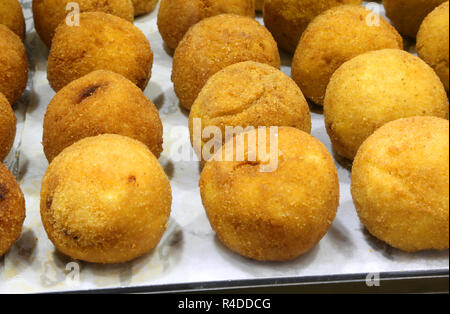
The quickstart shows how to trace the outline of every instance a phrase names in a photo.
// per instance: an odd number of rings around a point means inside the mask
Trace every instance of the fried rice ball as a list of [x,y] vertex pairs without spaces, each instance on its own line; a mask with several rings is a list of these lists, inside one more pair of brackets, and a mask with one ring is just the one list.
[[[226,127],[240,127],[244,129],[249,126],[257,127],[262,126],[288,126],[297,128],[308,133],[311,131],[311,118],[308,104],[301,91],[295,83],[281,71],[271,66],[251,61],[247,61],[229,66],[215,74],[210,78],[194,103],[190,113],[189,122],[191,141],[198,156],[206,157],[201,153],[205,142],[208,142],[212,138],[204,138],[194,139],[194,131],[195,121],[201,123],[201,127],[198,131],[202,135],[206,127],[215,126],[221,128],[222,134],[226,134]],[[220,146],[226,142],[225,136],[221,140]]]
[[370,233],[379,239],[398,249],[409,252],[433,249],[442,250],[449,248],[449,124],[448,120],[432,117],[412,117],[391,122],[377,130],[363,145],[359,151],[354,163],[352,178],[352,194],[360,219]]
[[2,0],[0,3],[0,24],[7,26],[10,29],[23,40],[25,37],[25,21],[21,5],[18,0]]
[[[223,244],[233,251],[245,257],[261,261],[282,261],[291,260],[303,254],[315,246],[327,232],[336,215],[339,202],[339,185],[336,168],[331,156],[323,145],[312,136],[295,128],[281,127],[278,131],[278,136],[271,136],[269,131],[265,132],[252,131],[241,135],[246,139],[244,159],[240,162],[235,151],[226,161],[218,161],[214,158],[207,162],[201,174],[200,187],[202,201],[212,227]],[[259,136],[266,137],[266,148],[270,146],[270,140],[278,139],[278,149],[273,152],[278,158],[278,166],[270,172],[262,171],[261,166],[265,160],[258,152],[259,148],[247,144],[247,135],[258,137],[256,144],[260,141]],[[219,150],[218,154],[228,155]],[[252,154],[255,158],[250,158]]]
[[84,138],[107,133],[124,135],[139,140],[146,145],[158,159],[162,151],[163,133],[163,127],[156,107],[143,93],[139,88],[121,75],[111,72],[99,70],[91,73],[71,83],[59,91],[48,105],[44,120],[43,145],[45,154],[50,162],[65,148]]
[[449,108],[447,94],[439,78],[427,64],[417,57],[407,52],[396,49],[388,49],[365,53],[356,57],[345,63],[335,72],[328,86],[324,104],[324,113],[327,131],[338,154],[349,159],[353,159],[362,143],[377,129],[388,122],[403,118],[415,116],[435,116],[441,118],[448,118]]
[[268,64],[280,69],[280,57],[276,43],[268,30],[253,19],[236,15],[221,15],[205,19],[192,27],[180,43],[175,52],[173,62],[172,80],[174,84],[175,91],[183,107],[190,109],[202,88],[211,76],[227,66],[244,61],[253,61]]
[[422,22],[423,22],[424,18],[438,6],[447,0],[383,0],[383,4],[385,8],[386,15],[392,22],[399,32],[406,36],[413,38],[415,38]]
[[269,29],[276,40],[280,48],[290,53],[294,53],[302,34],[313,19],[323,12],[333,7],[345,4],[358,5],[362,5],[362,0],[266,0],[264,4],[264,20],[265,26]]
[[189,28],[205,18],[223,14],[234,14],[251,17],[255,17],[254,0],[167,0],[162,0],[158,14],[158,26],[161,36],[169,48],[175,49],[183,38]]
[[158,2],[158,0],[132,0],[132,1],[134,8],[134,15],[137,16],[143,15],[148,13],[154,10]]
[[[68,14],[73,13],[73,8],[67,8],[68,3],[75,2],[71,0],[33,0],[33,16],[36,30],[43,42],[50,48],[57,26],[65,21]],[[132,22],[134,21],[134,9],[131,0],[77,0],[76,2],[79,6],[79,12],[103,12],[117,16]]]
[[7,27],[3,25],[0,25],[0,91],[8,100],[11,105],[15,103],[20,97],[26,88],[28,77],[28,64],[26,52],[23,43],[19,37]]
[[[403,49],[403,41],[401,37],[393,27],[384,19],[373,12],[361,6],[344,5],[333,8],[318,16],[307,28],[303,34],[293,59],[292,68],[292,76],[307,98],[319,105],[323,105],[326,89],[332,75],[342,64],[360,54],[370,51],[390,48]],[[372,24],[367,21],[380,21]]]
[[263,11],[264,4],[264,0],[255,0],[255,10],[260,12]]
[[13,145],[16,133],[16,117],[8,101],[4,95],[0,92],[0,164],[4,160],[9,153]]
[[21,234],[24,220],[25,220],[25,202],[24,197],[19,185],[14,177],[8,169],[0,162],[0,257],[4,255],[19,238]]
[[132,260],[148,252],[158,244],[165,230],[170,215],[172,198],[169,180],[155,157],[145,145],[140,142],[125,136],[107,134],[94,137],[86,138],[67,148],[53,160],[43,178],[41,192],[41,218],[49,238],[58,250],[74,259],[95,263],[120,263]]
[[50,51],[47,70],[50,85],[56,92],[71,82],[95,70],[109,70],[123,75],[144,91],[150,78],[153,60],[153,53],[149,43],[142,31],[128,21],[112,15],[101,12],[80,13],[80,27],[71,27],[63,23],[57,29]]
[[419,31],[417,38],[417,49],[419,56],[431,66],[432,66],[441,79],[447,91],[449,91],[449,2],[446,2],[434,10],[424,21]]

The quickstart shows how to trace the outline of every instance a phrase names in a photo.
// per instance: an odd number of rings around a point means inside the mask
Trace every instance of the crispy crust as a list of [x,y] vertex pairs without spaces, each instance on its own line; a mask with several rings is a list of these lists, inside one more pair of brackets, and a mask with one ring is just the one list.
[[[282,72],[269,65],[248,61],[229,66],[212,76],[202,90],[195,102],[190,112],[189,123],[192,144],[193,142],[193,125],[194,119],[201,118],[202,130],[208,126],[217,126],[221,128],[223,134],[225,134],[225,127],[230,127],[240,126],[244,128],[248,126],[288,126],[297,128],[308,133],[311,131],[311,117],[308,104],[302,93],[296,84]],[[193,147],[200,157],[203,143],[201,147]]]
[[120,263],[132,260],[146,253],[158,244],[165,230],[170,215],[172,198],[169,180],[154,155],[140,142],[124,136],[108,134],[84,139],[67,148],[52,161],[43,179],[41,193],[41,216],[46,231],[50,239],[59,251],[75,259],[96,263]]
[[[317,104],[322,106],[327,86],[333,73],[345,62],[360,54],[370,51],[390,48],[403,49],[403,40],[397,32],[386,20],[363,7],[346,5],[331,9],[320,15],[310,24],[302,36],[293,59],[292,68],[292,77],[300,87],[305,96]],[[369,14],[379,18],[379,25],[371,25],[366,21]]]
[[344,4],[357,5],[361,5],[363,0],[266,0],[264,3],[264,20],[265,26],[269,29],[276,40],[280,48],[292,54],[294,53],[302,34],[312,20],[321,13],[333,7]]
[[386,15],[392,22],[399,32],[406,36],[413,38],[415,38],[422,22],[426,16],[438,6],[447,0],[382,0],[386,11]]
[[[33,16],[36,30],[43,42],[50,48],[56,29],[60,23],[64,21],[69,11],[65,10],[67,5],[72,0],[33,0]],[[77,0],[80,9],[80,13],[85,12],[93,12],[98,11],[114,15],[122,18],[130,22],[134,22],[134,9],[131,0]]]
[[203,19],[222,14],[235,14],[244,16],[255,17],[255,12],[253,0],[166,0],[162,0],[158,14],[158,27],[161,35],[166,44],[172,49],[176,48],[190,27],[191,27]]
[[144,90],[150,78],[153,59],[153,53],[146,37],[138,28],[131,23],[116,16],[100,12],[90,12],[80,14],[80,27],[70,27],[62,23],[57,29],[50,52],[47,71],[49,83],[54,90],[58,91],[69,83],[95,70],[108,70],[123,75],[139,87]]
[[132,0],[132,1],[134,8],[134,15],[137,16],[143,15],[148,13],[154,10],[158,2],[158,0]]
[[441,118],[448,118],[449,112],[448,98],[441,82],[435,73],[427,64],[417,57],[404,51],[396,49],[388,49],[365,53],[356,57],[342,65],[334,74],[328,86],[324,104],[324,114],[327,131],[332,141],[334,148],[339,155],[352,160],[363,142],[377,129],[388,122],[403,118],[415,116],[435,116]]
[[25,202],[24,197],[19,185],[16,181],[14,177],[6,167],[0,162],[0,256],[3,256],[20,237],[22,231],[23,223],[25,219]]
[[175,52],[173,62],[172,80],[174,84],[175,91],[183,107],[190,109],[196,98],[204,85],[211,76],[227,66],[244,61],[254,61],[268,64],[280,68],[280,58],[276,43],[269,31],[253,19],[235,15],[220,15],[203,20],[191,28],[180,43]]
[[0,95],[0,163],[4,160],[9,153],[14,142],[15,137],[16,133],[16,118],[14,112],[11,107],[9,103],[5,97],[1,92]]
[[0,24],[7,26],[9,28],[17,35],[23,40],[25,37],[25,21],[23,13],[22,8],[18,0],[2,0],[0,3]]
[[360,219],[370,233],[381,240],[396,248],[409,252],[433,249],[442,250],[449,248],[449,124],[447,120],[433,117],[415,117],[393,121],[387,124],[375,132],[362,146],[354,162],[352,177],[352,194]]
[[145,143],[158,159],[162,151],[163,133],[163,127],[157,110],[153,103],[148,99],[138,87],[119,74],[102,70],[93,72],[71,83],[57,93],[48,106],[44,121],[43,145],[45,154],[50,162],[64,149],[83,138],[107,133],[128,136]]
[[[249,258],[262,261],[283,261],[293,259],[313,248],[327,232],[336,215],[339,202],[339,185],[336,168],[331,156],[323,145],[310,135],[295,128],[281,127],[278,134],[279,162],[278,169],[273,172],[260,172],[260,162],[250,162],[247,158],[244,162],[232,161],[221,162],[213,160],[207,162],[201,175],[200,188],[203,203],[210,222],[220,240],[231,250]],[[267,132],[267,144],[270,137]]]
[[19,37],[4,25],[0,25],[0,93],[3,93],[8,100],[10,104],[14,104],[19,99],[26,87],[28,76],[28,63],[24,45]]
[[434,69],[441,79],[447,91],[449,91],[449,1],[436,8],[432,13],[430,13],[424,21],[419,31],[417,38],[417,49],[419,56],[429,64]]

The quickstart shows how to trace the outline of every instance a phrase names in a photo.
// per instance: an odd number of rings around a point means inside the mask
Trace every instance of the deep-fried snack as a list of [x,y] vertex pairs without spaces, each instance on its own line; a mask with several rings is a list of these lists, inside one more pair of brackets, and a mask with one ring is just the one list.
[[[270,172],[261,172],[261,166],[267,162],[259,153],[259,145],[249,147],[248,134],[256,136],[254,131],[239,135],[245,137],[247,143],[244,150],[245,160],[239,161],[235,148],[231,161],[218,161],[214,158],[207,162],[201,175],[200,188],[203,203],[211,225],[224,245],[235,252],[249,258],[262,261],[283,261],[293,259],[313,248],[327,232],[336,215],[339,199],[339,185],[336,168],[331,156],[323,145],[312,136],[295,128],[280,127],[277,136],[271,136],[269,132],[262,132],[261,136],[266,137],[266,147],[270,146],[270,141],[276,138],[278,142],[278,149],[274,152],[278,157],[278,166]],[[249,156],[256,156],[253,161]],[[256,143],[260,141],[259,136]]]
[[80,13],[80,26],[72,27],[62,23],[57,29],[51,46],[47,69],[48,79],[52,88],[57,92],[69,83],[96,70],[108,70],[123,75],[139,87],[144,90],[150,78],[153,60],[153,53],[146,37],[138,28],[131,23],[121,18],[101,12]]
[[432,117],[414,117],[394,121],[387,124],[376,131],[361,147],[354,162],[352,174],[352,195],[361,221],[372,235],[394,247],[404,251],[413,252],[432,249],[440,250],[449,249],[449,124],[448,120]]
[[194,139],[194,123],[201,123],[200,136],[206,127],[216,126],[220,128],[223,135],[220,146],[224,144],[226,140],[225,136],[227,127],[242,127],[243,130],[250,126],[256,127],[263,126],[269,127],[274,126],[286,126],[295,127],[310,134],[311,128],[311,118],[308,104],[301,91],[293,80],[277,69],[271,66],[251,61],[247,61],[229,66],[212,76],[202,90],[191,109],[189,122],[191,141],[198,156],[204,157],[202,153],[203,144],[211,139],[205,138]]
[[328,83],[333,73],[345,62],[360,54],[370,51],[390,48],[403,49],[403,40],[397,32],[387,21],[377,14],[361,6],[344,5],[330,9],[314,19],[303,34],[293,59],[292,68],[292,77],[300,87],[305,96],[317,104],[322,105]]
[[57,93],[48,106],[44,121],[43,146],[49,163],[65,148],[84,138],[107,133],[124,135],[139,140],[146,145],[158,159],[162,150],[163,134],[163,127],[156,107],[143,93],[138,87],[122,76],[113,72],[100,70],[91,73],[79,79],[72,82]]
[[107,134],[94,137],[86,138],[67,148],[53,160],[44,176],[41,191],[41,218],[49,238],[59,251],[75,259],[96,263],[120,263],[132,260],[148,252],[158,244],[165,230],[170,215],[172,198],[169,180],[155,157],[145,145],[140,142],[125,136]]
[[134,15],[137,16],[143,15],[148,13],[154,10],[158,2],[158,0],[132,0],[132,1],[134,8]]
[[17,35],[23,40],[25,37],[25,21],[21,5],[18,0],[2,0],[0,3],[0,24],[7,26],[9,28]]
[[4,255],[19,238],[21,234],[24,220],[25,220],[25,202],[24,197],[19,185],[14,177],[8,169],[0,162],[0,257]]
[[16,118],[14,112],[11,107],[11,106],[5,96],[0,92],[0,163],[4,160],[9,153],[13,145],[16,133]]
[[180,43],[175,52],[173,62],[172,80],[174,84],[175,91],[183,107],[190,109],[202,88],[211,76],[227,66],[244,61],[254,61],[268,64],[280,68],[280,58],[276,43],[269,31],[252,18],[235,15],[220,15],[205,19],[192,27]]
[[158,27],[162,37],[165,42],[171,49],[175,49],[186,33],[193,25],[206,18],[222,14],[234,14],[251,17],[255,17],[254,0],[162,0],[158,14]]
[[434,10],[424,21],[419,31],[417,38],[417,50],[420,57],[433,67],[443,83],[447,91],[449,91],[449,2],[446,2]]
[[415,116],[435,116],[441,118],[448,118],[449,108],[447,94],[439,78],[427,64],[419,58],[407,52],[397,49],[388,49],[369,52],[358,56],[345,63],[334,73],[328,86],[324,104],[324,113],[327,131],[337,153],[345,158],[353,159],[362,143],[377,129],[388,122],[403,118]]
[[264,20],[265,26],[269,29],[276,40],[280,48],[290,53],[294,53],[302,34],[312,20],[321,13],[333,7],[344,4],[357,5],[361,5],[363,0],[266,0],[264,4]]
[[[33,17],[36,30],[43,42],[50,48],[55,32],[56,28],[69,17],[75,13],[73,7],[67,5],[75,2],[71,0],[33,0]],[[103,12],[123,18],[132,23],[134,19],[134,9],[131,0],[78,0],[74,3],[78,4],[79,9],[79,13],[86,12]]]

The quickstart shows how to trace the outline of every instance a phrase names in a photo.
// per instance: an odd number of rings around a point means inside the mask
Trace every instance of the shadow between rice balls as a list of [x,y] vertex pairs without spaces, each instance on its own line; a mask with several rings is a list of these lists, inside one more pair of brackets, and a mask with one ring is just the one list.
[[57,28],[50,51],[47,69],[47,75],[50,85],[56,92],[71,82],[95,70],[108,70],[122,75],[144,90],[150,78],[153,60],[153,53],[146,37],[138,28],[131,23],[116,16],[100,12],[80,13],[80,27],[71,27],[63,23]]
[[[261,172],[261,165],[266,164],[258,152],[248,145],[248,134],[258,137],[256,130],[238,136],[245,138],[244,161],[237,161],[236,143],[233,155],[229,154],[231,161],[216,161],[214,157],[207,162],[202,172],[199,185],[203,204],[212,227],[223,244],[233,251],[245,257],[261,261],[282,261],[291,260],[305,253],[315,246],[327,232],[336,216],[339,200],[339,184],[336,167],[331,156],[323,145],[312,136],[295,128],[281,127],[278,132],[278,151],[273,152],[278,156],[278,167],[272,172]],[[268,130],[261,135],[266,137],[266,149],[270,146],[270,135]],[[249,159],[251,155],[257,156],[256,161]],[[226,156],[224,150],[217,153]]]
[[222,14],[235,14],[254,18],[255,14],[254,4],[254,0],[162,0],[160,6],[158,14],[158,27],[161,35],[164,41],[171,49],[175,49],[186,33],[191,27],[203,19]]
[[311,21],[317,16],[323,12],[335,6],[348,4],[353,5],[361,5],[363,0],[268,0],[264,2],[264,24],[270,31],[276,40],[280,48],[292,54],[295,52],[297,46],[301,36]]
[[[387,21],[377,14],[361,6],[343,5],[331,9],[316,17],[307,28],[301,38],[292,62],[292,77],[307,98],[319,105],[323,105],[326,89],[332,75],[342,64],[356,56],[369,51],[392,48],[393,49],[403,49],[403,39],[394,28]],[[367,23],[368,16],[372,20],[379,21],[379,25]]]
[[205,128],[211,126],[216,126],[220,128],[223,136],[220,146],[225,143],[226,127],[240,127],[245,128],[251,126],[255,127],[264,126],[268,127],[275,126],[288,126],[297,128],[308,133],[311,133],[311,117],[308,104],[301,91],[292,79],[279,70],[269,65],[251,61],[247,61],[228,66],[211,77],[203,88],[196,100],[190,112],[189,123],[191,141],[198,156],[205,160],[202,151],[204,144],[213,138],[205,138],[198,142],[194,140],[194,119],[200,119],[202,127],[200,131],[202,135]]
[[434,69],[441,79],[448,93],[449,89],[449,2],[447,1],[427,16],[422,25],[417,36],[417,47],[418,55]]
[[383,126],[363,143],[355,159],[352,172],[352,194],[357,211],[361,221],[371,234],[395,248],[409,252],[415,252],[425,250],[444,250],[449,248],[449,124],[448,120],[432,117],[412,117],[391,122]]
[[154,10],[158,2],[158,0],[132,0],[132,1],[134,8],[134,15],[136,16],[140,16],[148,13]]
[[[68,14],[73,13],[73,11],[67,11],[67,4],[75,1],[69,0],[33,0],[33,18],[36,31],[44,43],[50,48],[55,31],[59,24],[64,23]],[[130,22],[134,22],[134,9],[131,0],[77,0],[76,2],[79,7],[80,13],[87,12],[103,12],[120,17]]]
[[25,90],[28,78],[28,61],[24,45],[20,38],[6,26],[0,24],[0,93],[3,93],[11,105],[15,104]]
[[10,152],[14,142],[16,134],[16,117],[9,103],[4,95],[0,92],[0,154],[0,163],[4,160]]
[[4,255],[20,237],[22,231],[23,223],[25,219],[25,199],[18,183],[15,178],[7,168],[0,162],[0,257]]
[[447,0],[383,0],[383,4],[386,12],[386,16],[388,17],[399,32],[408,37],[415,38],[422,22],[426,16],[438,6]]
[[125,136],[107,134],[83,139],[67,148],[53,160],[43,178],[40,204],[42,221],[48,236],[58,250],[71,258],[89,262],[106,264],[127,262],[141,256],[157,246],[166,228],[170,215],[172,198],[169,180],[155,157],[145,145],[140,142]]
[[351,160],[354,158],[360,146],[374,131],[386,123],[397,119],[415,116],[434,116],[448,119],[449,109],[447,94],[439,78],[427,64],[419,58],[407,52],[396,49],[386,49],[366,53],[358,56],[343,64],[333,75],[328,86],[324,103],[324,114],[326,127],[334,148],[339,155]]
[[140,141],[146,145],[158,159],[162,151],[163,135],[163,127],[157,110],[153,103],[148,99],[138,87],[122,76],[112,72],[99,70],[91,73],[79,79],[72,82],[58,92],[48,105],[44,120],[43,145],[45,154],[49,163],[65,148],[84,138],[107,133],[124,135]]
[[18,36],[23,40],[25,39],[25,21],[23,13],[22,7],[18,0],[2,0],[0,3],[0,24],[7,26],[11,30]]
[[244,61],[253,61],[268,64],[280,69],[280,58],[276,42],[268,30],[252,18],[234,15],[221,15],[205,19],[191,27],[175,51],[173,62],[172,79],[175,91],[183,107],[189,110],[206,82],[211,76],[227,66]]

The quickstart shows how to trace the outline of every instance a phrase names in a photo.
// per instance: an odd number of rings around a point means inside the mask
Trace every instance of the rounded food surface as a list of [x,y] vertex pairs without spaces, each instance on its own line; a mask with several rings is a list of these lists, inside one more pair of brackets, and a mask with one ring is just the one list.
[[9,153],[13,145],[16,133],[16,117],[8,101],[4,95],[0,92],[0,136],[1,134],[0,141],[0,163],[4,160]]
[[18,36],[23,40],[25,37],[25,21],[21,5],[18,0],[2,0],[0,3],[0,24],[7,26],[10,29]]
[[262,154],[256,153],[256,162],[248,158],[253,150],[246,145],[244,161],[238,161],[237,155],[233,155],[232,161],[217,161],[213,159],[207,162],[201,175],[200,186],[202,201],[212,226],[221,241],[230,249],[246,257],[263,261],[281,261],[293,259],[314,247],[327,232],[336,215],[339,199],[339,185],[336,168],[331,156],[323,145],[309,134],[294,128],[284,127],[278,129],[278,136],[274,137],[267,132],[261,135],[266,137],[267,148],[272,137],[278,139],[278,166],[270,172],[262,172],[260,166],[266,162]]
[[119,263],[131,260],[144,254],[156,246],[164,232],[169,218],[172,198],[169,180],[157,160],[144,144],[125,136],[105,134],[101,136],[86,138],[67,148],[53,160],[43,178],[41,193],[41,216],[47,234],[58,250],[73,258],[96,263]]
[[153,103],[148,99],[138,87],[122,76],[113,72],[100,70],[91,73],[79,79],[72,82],[57,93],[48,106],[44,120],[43,144],[46,157],[50,162],[65,148],[84,138],[107,133],[124,135],[139,140],[147,146],[158,159],[162,150],[163,137],[163,127],[157,110]]
[[80,26],[72,27],[62,24],[58,27],[51,48],[48,63],[47,74],[50,85],[56,92],[74,80],[96,70],[107,70],[118,73],[126,77],[144,91],[150,78],[153,59],[153,53],[146,37],[138,28],[131,23],[118,17],[101,12],[80,13]]
[[396,248],[410,252],[433,249],[443,250],[449,248],[449,124],[448,120],[432,117],[412,117],[391,122],[380,128],[363,144],[354,162],[352,177],[352,191],[354,202],[361,220],[371,234]]

